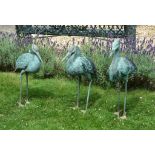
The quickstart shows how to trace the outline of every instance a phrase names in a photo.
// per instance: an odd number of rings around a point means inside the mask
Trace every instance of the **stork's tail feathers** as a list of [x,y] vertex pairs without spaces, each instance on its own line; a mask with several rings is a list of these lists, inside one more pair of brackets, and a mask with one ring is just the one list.
[[131,73],[134,74],[137,72],[137,67],[133,61],[131,61],[127,56],[126,58],[130,63],[132,70],[131,68]]
[[17,67],[15,67],[14,72],[17,72],[18,68],[17,70]]
[[93,69],[94,72],[93,77],[96,78],[97,78],[97,70],[95,64],[94,67],[94,71]]
[[92,66],[92,73],[91,73],[93,77],[93,78],[97,78],[97,71],[96,67],[94,63],[90,58],[89,60]]

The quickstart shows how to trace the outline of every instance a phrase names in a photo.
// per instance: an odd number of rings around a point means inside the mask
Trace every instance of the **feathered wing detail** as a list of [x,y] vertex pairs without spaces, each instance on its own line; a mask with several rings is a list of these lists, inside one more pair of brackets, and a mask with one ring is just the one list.
[[27,67],[29,63],[29,62],[33,61],[33,55],[30,53],[24,53],[26,54],[21,54],[23,55],[19,56],[16,62],[16,70],[20,69],[24,69],[24,71]]
[[120,57],[116,59],[116,62],[115,60],[113,61],[112,62],[110,66],[108,72],[109,70],[109,75],[110,81],[115,81],[121,78],[123,78],[127,76],[128,75],[134,74],[136,72],[137,68],[135,64],[129,59],[126,57]]
[[128,65],[130,68],[129,74],[135,73],[137,70],[137,68],[135,64],[134,65],[134,61],[133,63],[127,56],[125,59],[126,63],[128,63]]
[[89,73],[94,76],[96,76],[96,69],[95,65],[91,59],[89,58],[87,58],[83,56],[84,57],[81,57],[82,62],[82,66],[85,72],[85,73]]
[[68,59],[66,66],[66,72],[71,75],[83,75],[90,79],[91,79],[96,76],[96,68],[94,64],[91,59],[84,57],[86,56],[79,55],[79,56]]
[[126,75],[134,74],[136,70],[136,66],[131,60],[126,57],[121,57],[118,64],[118,69],[121,74]]
[[118,74],[119,74],[117,69],[118,63],[118,59],[113,59],[113,60],[108,70],[109,76],[110,81],[114,81],[118,79]]

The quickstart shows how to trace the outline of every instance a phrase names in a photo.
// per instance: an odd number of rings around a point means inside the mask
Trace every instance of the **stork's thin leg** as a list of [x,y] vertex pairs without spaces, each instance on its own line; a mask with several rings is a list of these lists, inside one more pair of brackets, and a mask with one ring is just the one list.
[[113,113],[119,117],[120,113],[120,84],[121,83],[117,82],[117,86],[118,98],[118,103],[117,112]]
[[77,106],[76,104],[77,108],[79,108],[79,104],[80,92],[80,88],[81,76],[78,77],[78,82],[77,95]]
[[23,107],[24,105],[20,102],[22,102],[22,74],[26,71],[22,70],[20,74],[20,101],[18,102],[19,106],[19,107]]
[[125,93],[124,106],[124,114],[122,115],[126,115],[126,104],[127,92],[127,87],[128,79],[126,79],[125,88]]
[[87,110],[89,101],[90,91],[91,86],[92,82],[92,79],[89,84],[87,97],[86,105],[86,109],[84,110]]
[[118,110],[117,108],[118,112],[120,112],[120,85],[118,81]]
[[27,104],[31,103],[28,101],[28,73],[26,73],[26,92],[27,96],[26,103]]
[[120,118],[125,119],[126,119],[126,106],[127,92],[127,88],[128,78],[127,76],[125,83],[125,92],[124,103],[124,107],[123,116]]
[[75,107],[70,107],[74,110],[75,110],[79,108],[79,104],[80,92],[80,88],[81,76],[78,76],[77,89],[77,101],[75,102],[77,102]]

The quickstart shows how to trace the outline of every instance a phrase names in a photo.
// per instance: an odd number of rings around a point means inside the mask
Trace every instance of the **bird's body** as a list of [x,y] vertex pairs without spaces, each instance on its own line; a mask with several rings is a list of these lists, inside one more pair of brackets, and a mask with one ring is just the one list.
[[[120,89],[119,87],[119,83],[121,80],[125,81],[125,90],[126,94],[124,100],[124,108],[123,117],[121,118],[126,118],[126,103],[127,89],[127,85],[129,76],[135,73],[136,69],[137,69],[135,64],[130,60],[126,57],[121,57],[119,52],[120,46],[120,42],[119,40],[115,40],[113,43],[112,49],[114,56],[111,64],[109,68],[109,77],[110,81],[112,81],[117,82],[118,86],[118,89]],[[118,103],[118,110],[117,114],[119,115],[120,109],[120,98],[119,96]],[[119,91],[120,93],[120,90]]]
[[22,74],[26,73],[27,89],[27,99],[26,103],[30,103],[28,101],[28,74],[30,73],[34,73],[38,72],[41,66],[42,60],[41,58],[38,50],[39,50],[37,46],[33,44],[32,43],[32,48],[33,49],[29,50],[29,53],[25,53],[18,57],[18,58],[16,62],[16,71],[21,71],[20,76],[20,97],[19,106],[24,106],[21,104],[22,88]]
[[66,66],[66,70],[68,74],[72,75],[83,76],[81,75],[86,76],[89,78],[90,76],[94,76],[96,74],[96,70],[95,66],[90,59],[89,59],[84,56],[81,55],[77,57],[72,60],[68,60]]
[[114,56],[114,57],[111,64],[109,68],[109,75],[110,81],[117,81],[121,79],[123,80],[125,79],[127,75],[131,75],[135,71],[136,67],[134,63],[126,57]]
[[83,76],[85,77],[90,81],[89,86],[88,92],[86,106],[86,110],[88,105],[89,95],[90,89],[93,77],[96,76],[96,68],[94,64],[91,59],[88,58],[82,55],[80,50],[79,47],[75,46],[72,46],[72,47],[68,49],[68,52],[64,59],[67,59],[66,64],[66,71],[69,75],[73,76],[77,76],[78,78],[78,86],[77,103],[77,108],[79,105],[79,100],[80,86],[81,76]]
[[38,58],[37,55],[36,55],[32,53],[25,53],[20,56],[19,57],[16,62],[16,70],[25,70],[25,72],[34,73],[38,72],[40,68],[41,64],[41,62]]

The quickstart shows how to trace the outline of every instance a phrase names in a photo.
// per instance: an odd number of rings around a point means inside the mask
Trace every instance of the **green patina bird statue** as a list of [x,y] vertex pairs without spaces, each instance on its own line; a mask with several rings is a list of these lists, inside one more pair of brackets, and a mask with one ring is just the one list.
[[124,119],[126,119],[126,104],[127,92],[127,88],[128,78],[136,72],[137,68],[135,64],[130,60],[126,57],[121,57],[120,54],[120,41],[121,40],[117,39],[113,42],[112,47],[112,53],[111,51],[110,56],[114,55],[113,58],[113,59],[108,71],[109,73],[109,77],[110,81],[118,82],[117,83],[119,96],[118,94],[118,111],[114,113],[119,117],[120,115],[120,80],[126,81],[125,82],[125,89],[124,106],[123,115],[119,118]]
[[22,76],[25,72],[26,76],[27,90],[27,92],[26,90],[27,94],[26,104],[29,104],[28,97],[28,74],[30,73],[34,73],[38,72],[41,66],[42,61],[41,57],[39,53],[39,48],[34,44],[32,44],[32,48],[29,51],[29,53],[25,53],[18,57],[17,61],[16,62],[16,67],[15,71],[21,71],[20,74],[20,101],[18,102],[19,106],[23,107],[24,105],[22,103]]
[[69,75],[73,76],[77,76],[78,78],[77,96],[77,101],[76,108],[79,108],[79,104],[80,90],[80,86],[81,78],[82,76],[86,77],[89,81],[89,84],[87,97],[85,110],[80,110],[85,113],[88,107],[90,91],[91,86],[93,78],[96,76],[96,68],[94,64],[91,59],[88,58],[82,55],[79,47],[74,45],[69,48],[67,53],[65,57],[61,60],[63,61],[66,60],[66,71]]

